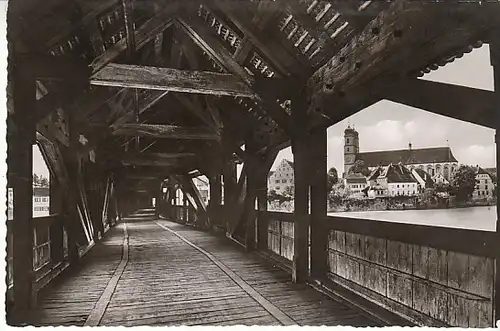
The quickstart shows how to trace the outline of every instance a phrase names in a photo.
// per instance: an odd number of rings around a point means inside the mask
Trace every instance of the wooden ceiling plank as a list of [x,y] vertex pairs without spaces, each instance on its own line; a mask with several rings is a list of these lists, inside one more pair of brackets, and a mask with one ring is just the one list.
[[163,90],[178,92],[249,97],[255,95],[250,88],[242,82],[235,75],[210,72],[181,70],[169,68],[164,68],[119,64],[109,64],[91,77],[90,83],[94,85]]
[[205,127],[183,127],[171,125],[145,124],[127,123],[122,126],[113,132],[113,135],[137,135],[155,138],[170,139],[188,139],[211,140],[216,140],[220,139],[220,136],[216,134],[211,130]]

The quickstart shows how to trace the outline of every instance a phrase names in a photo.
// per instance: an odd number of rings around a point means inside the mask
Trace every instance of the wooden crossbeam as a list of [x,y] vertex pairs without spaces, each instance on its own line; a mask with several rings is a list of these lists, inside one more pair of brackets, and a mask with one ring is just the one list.
[[156,138],[179,139],[190,139],[213,140],[217,140],[221,137],[209,129],[204,127],[183,127],[171,125],[148,124],[128,123],[113,131],[113,135],[143,136]]
[[179,92],[220,95],[249,97],[254,96],[252,90],[234,75],[210,72],[181,70],[169,68],[162,68],[133,65],[115,64],[110,64],[91,77],[90,83],[94,85],[149,89]]
[[392,89],[383,94],[382,97],[395,102],[422,109],[437,114],[451,117],[476,124],[495,129],[495,108],[496,108],[494,92],[467,87],[435,82],[419,79],[412,79],[401,83],[398,89]]
[[190,153],[136,153],[130,152],[124,154],[121,158],[123,165],[156,166],[172,166],[177,167],[193,161],[195,155]]

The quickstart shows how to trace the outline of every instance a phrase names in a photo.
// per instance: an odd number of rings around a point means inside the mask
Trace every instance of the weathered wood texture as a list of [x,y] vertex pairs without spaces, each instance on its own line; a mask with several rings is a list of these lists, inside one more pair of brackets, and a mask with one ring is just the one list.
[[437,326],[446,325],[464,327],[493,327],[493,301],[494,259],[407,243],[348,232],[331,230],[329,240],[329,272],[332,280],[350,289],[364,297],[376,301],[382,306],[405,316],[416,324]]
[[[294,285],[290,283],[288,274],[267,263],[256,255],[248,255],[225,239],[169,221],[152,221],[152,210],[135,213],[126,219],[129,239],[129,259],[104,312],[100,325],[136,326],[141,325],[281,325],[276,316],[281,316],[300,325],[334,325],[375,326],[380,324],[369,319],[359,310],[327,297],[305,285]],[[30,317],[30,325],[82,325],[109,282],[121,259],[123,238],[122,230],[114,227],[103,245],[98,244],[82,262],[82,267],[73,274],[69,274],[44,293],[39,306]],[[184,241],[175,234],[180,235],[189,242]],[[168,231],[157,224],[176,232]]]
[[94,85],[150,89],[165,90],[177,92],[208,94],[234,96],[244,96],[249,97],[254,95],[251,89],[246,85],[235,75],[210,72],[181,70],[169,68],[150,67],[134,65],[114,64],[109,64],[90,78],[90,83]]
[[10,75],[16,77],[13,86],[15,111],[18,115],[17,120],[10,124],[7,129],[10,134],[8,156],[9,170],[9,181],[13,191],[13,216],[12,229],[13,237],[12,254],[13,258],[12,265],[13,274],[14,312],[8,311],[7,317],[14,325],[18,317],[22,315],[31,306],[31,294],[33,278],[32,268],[33,258],[33,217],[32,212],[33,208],[33,180],[32,175],[33,153],[33,146],[36,136],[36,124],[33,110],[36,99],[35,78],[21,74],[17,61],[9,67]]
[[124,124],[113,132],[114,135],[140,136],[167,139],[191,139],[212,140],[216,140],[220,139],[220,136],[205,127],[183,127],[172,125],[146,124],[126,123],[128,124]]

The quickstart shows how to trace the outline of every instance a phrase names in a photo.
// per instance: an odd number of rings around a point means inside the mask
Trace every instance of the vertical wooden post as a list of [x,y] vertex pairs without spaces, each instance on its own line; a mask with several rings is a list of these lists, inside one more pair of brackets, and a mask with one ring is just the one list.
[[50,214],[59,214],[56,220],[51,224],[50,228],[51,254],[51,258],[52,262],[57,263],[62,261],[64,257],[63,244],[63,225],[62,218],[60,214],[61,210],[61,202],[62,198],[61,189],[60,185],[57,180],[54,176],[50,175],[50,193],[49,208]]
[[[500,190],[498,184],[498,178],[500,178],[500,34],[500,29],[498,29],[492,33],[492,39],[490,43],[490,57],[494,72],[494,88],[496,107],[495,115],[496,131],[495,135],[496,149],[496,157],[497,181],[496,196],[498,202]],[[500,247],[496,247],[495,275],[494,296],[494,321],[500,321]],[[499,243],[500,241],[500,210],[497,206],[497,217],[496,232]]]
[[[296,283],[304,282],[307,278],[309,273],[309,219],[308,214],[309,210],[309,183],[308,176],[311,176],[310,167],[312,162],[309,160],[308,145],[308,141],[307,132],[299,132],[298,135],[292,138],[292,150],[294,157],[294,249],[293,264],[292,281]],[[306,104],[298,97],[292,100],[292,115],[295,123],[306,123]]]
[[217,173],[214,175],[210,176],[209,181],[210,191],[210,195],[209,216],[211,220],[211,224],[220,224],[220,216],[219,212],[222,201],[222,193],[221,174]]
[[78,177],[79,161],[77,153],[78,147],[78,133],[76,125],[75,116],[72,112],[67,113],[68,119],[69,137],[70,147],[65,149],[64,157],[68,174],[68,190],[66,206],[67,210],[65,222],[67,230],[68,244],[68,257],[71,264],[77,263],[79,259],[77,240],[78,227],[80,223],[78,209]]
[[311,215],[310,224],[311,246],[310,250],[311,274],[314,277],[323,277],[327,271],[327,253],[328,231],[325,227],[325,221],[327,214],[327,136],[326,127],[316,132],[312,133],[309,139],[310,163],[312,167],[311,178]]
[[[256,249],[256,237],[257,227],[255,206],[256,198],[256,191],[258,187],[258,169],[259,164],[254,160],[250,160],[247,168],[246,189],[246,194],[243,212],[242,216],[245,223],[245,245],[247,252]],[[247,140],[245,146],[246,152],[253,157],[255,157],[259,147],[255,141],[251,140]]]
[[232,216],[232,211],[237,201],[236,197],[237,193],[237,172],[236,165],[233,161],[229,161],[225,164],[224,171],[224,219],[226,231],[228,231]]
[[186,195],[183,190],[183,222],[186,223],[188,222],[188,209],[189,205],[188,200]]
[[17,323],[17,317],[23,318],[26,311],[31,307],[33,260],[33,227],[32,223],[33,215],[33,188],[32,179],[33,147],[36,137],[35,103],[36,99],[35,79],[20,72],[22,64],[15,60],[10,70],[10,79],[13,86],[15,120],[8,128],[10,134],[8,155],[9,159],[8,164],[13,186],[13,219],[12,223],[13,235],[13,259],[14,303],[12,315],[9,316],[13,323]]
[[257,226],[257,248],[261,250],[268,250],[268,221],[266,213],[268,206],[267,191],[268,193],[268,175],[269,171],[267,167],[261,174],[260,171],[256,180],[256,190],[258,207]]
[[308,254],[309,234],[309,219],[308,215],[309,191],[309,182],[307,176],[312,175],[308,170],[309,161],[307,138],[300,138],[293,141],[292,149],[294,157],[294,247],[292,282],[297,283],[304,282],[308,276],[309,270],[309,258]]

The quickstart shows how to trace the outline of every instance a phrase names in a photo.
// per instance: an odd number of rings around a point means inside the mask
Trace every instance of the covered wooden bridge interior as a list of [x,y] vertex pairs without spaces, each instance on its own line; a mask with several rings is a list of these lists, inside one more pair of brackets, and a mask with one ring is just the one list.
[[[497,130],[497,161],[500,113],[500,4],[492,2],[452,3],[417,1],[208,0],[204,1],[120,0],[27,0],[8,3],[8,187],[13,189],[13,220],[8,221],[7,261],[8,269],[7,314],[9,324],[61,325],[214,324],[326,324],[367,325],[406,324],[473,327],[493,326],[499,315],[499,232],[465,230],[327,217],[326,193],[326,128],[380,100],[390,100]],[[495,84],[495,92],[417,79],[485,43],[489,44]],[[295,210],[289,214],[267,211],[267,176],[279,150],[291,145],[294,154]],[[32,146],[38,143],[50,170],[50,217],[33,218]],[[210,181],[210,202],[206,205],[192,179],[204,174]],[[242,164],[242,173],[237,179],[236,164]]]

